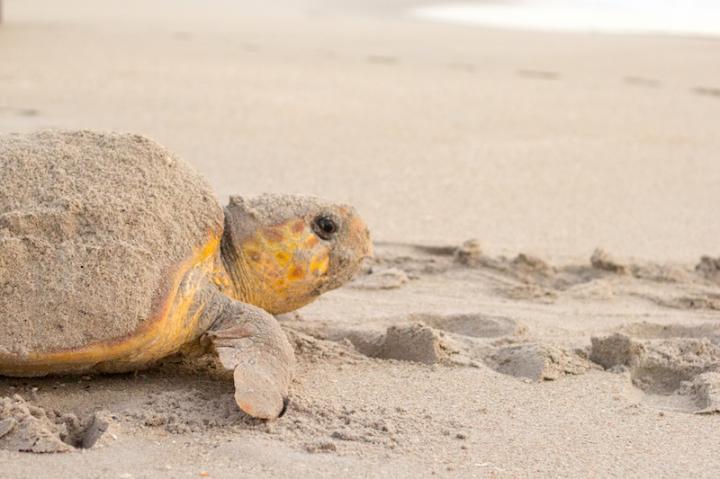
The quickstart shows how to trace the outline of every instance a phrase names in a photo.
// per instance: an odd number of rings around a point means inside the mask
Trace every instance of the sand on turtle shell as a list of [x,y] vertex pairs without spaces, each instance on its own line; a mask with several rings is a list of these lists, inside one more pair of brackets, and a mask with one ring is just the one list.
[[20,355],[75,347],[131,335],[164,300],[162,289],[177,265],[191,256],[193,251],[222,230],[223,213],[207,183],[186,164],[152,141],[140,135],[81,131],[43,131],[30,134],[9,134],[0,136],[0,249],[0,354]]

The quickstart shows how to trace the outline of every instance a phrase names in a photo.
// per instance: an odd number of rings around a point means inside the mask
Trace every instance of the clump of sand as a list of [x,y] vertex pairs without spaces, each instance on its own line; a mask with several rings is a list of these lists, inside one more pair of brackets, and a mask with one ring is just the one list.
[[720,258],[715,258],[708,256],[703,256],[700,261],[696,266],[695,270],[704,277],[708,279],[717,283],[720,283]]
[[534,344],[524,344],[502,348],[488,357],[487,361],[496,371],[512,376],[530,379],[534,381],[551,380],[557,379],[564,375],[573,375],[582,374],[593,368],[593,364],[586,359],[553,346]]
[[369,357],[383,359],[391,359],[429,364],[448,362],[455,351],[442,333],[421,323],[411,323],[390,326],[384,331],[358,329],[346,331],[336,331],[331,333],[329,337],[346,340],[360,353]]
[[457,249],[454,254],[455,261],[464,265],[479,265],[483,255],[482,248],[479,240],[475,239],[471,239],[462,243]]
[[698,408],[695,412],[699,414],[715,414],[720,413],[720,372],[706,372],[695,377],[692,381],[691,388],[691,392],[694,397],[696,405]]
[[618,366],[629,366],[637,364],[645,349],[641,343],[633,340],[627,335],[617,333],[606,337],[595,337],[591,338],[591,348],[590,359],[605,368],[608,369]]
[[619,262],[613,258],[603,249],[597,248],[593,253],[590,260],[592,267],[597,269],[611,272],[619,274],[626,274],[628,270],[627,266]]
[[[592,338],[590,359],[608,369],[616,371],[628,371],[633,384],[648,393],[664,395],[676,394],[689,395],[698,407],[697,412],[717,412],[720,405],[720,345],[710,337],[705,336],[693,337],[665,337],[661,339],[636,339],[620,332],[609,336]],[[699,332],[706,328],[701,326],[696,328]]]
[[54,411],[45,409],[27,402],[19,395],[0,398],[0,449],[40,453],[68,452],[78,448],[92,448],[108,429],[111,421],[108,414],[103,412],[97,413],[82,419],[73,414],[60,414]]

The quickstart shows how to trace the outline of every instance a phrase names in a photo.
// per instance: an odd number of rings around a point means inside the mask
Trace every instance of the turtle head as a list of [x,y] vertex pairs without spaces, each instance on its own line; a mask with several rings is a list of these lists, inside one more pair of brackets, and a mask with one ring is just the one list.
[[238,300],[260,307],[275,315],[291,311],[311,302],[324,292],[338,287],[351,278],[359,268],[363,259],[372,256],[372,245],[367,226],[351,206],[330,203],[313,197],[268,194],[249,198],[232,196],[225,210],[225,229],[222,242],[223,261],[232,281],[233,296]]

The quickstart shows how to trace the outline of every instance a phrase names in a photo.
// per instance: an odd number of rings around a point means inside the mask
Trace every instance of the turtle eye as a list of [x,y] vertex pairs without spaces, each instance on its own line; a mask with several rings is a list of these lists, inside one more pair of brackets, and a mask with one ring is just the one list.
[[316,234],[323,239],[328,240],[338,231],[338,226],[336,222],[331,218],[327,216],[318,216],[313,223],[313,228]]

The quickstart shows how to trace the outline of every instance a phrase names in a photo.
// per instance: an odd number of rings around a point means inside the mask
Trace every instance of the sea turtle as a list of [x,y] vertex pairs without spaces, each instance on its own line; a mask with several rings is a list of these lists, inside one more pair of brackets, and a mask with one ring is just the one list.
[[367,226],[353,208],[309,197],[285,195],[232,196],[224,209],[219,206],[208,184],[187,165],[154,142],[140,135],[82,131],[40,131],[31,134],[0,134],[0,375],[26,377],[54,374],[123,372],[141,369],[189,346],[216,353],[220,366],[234,375],[236,404],[249,415],[270,419],[284,414],[294,361],[293,350],[273,315],[299,308],[348,280],[372,250]]

